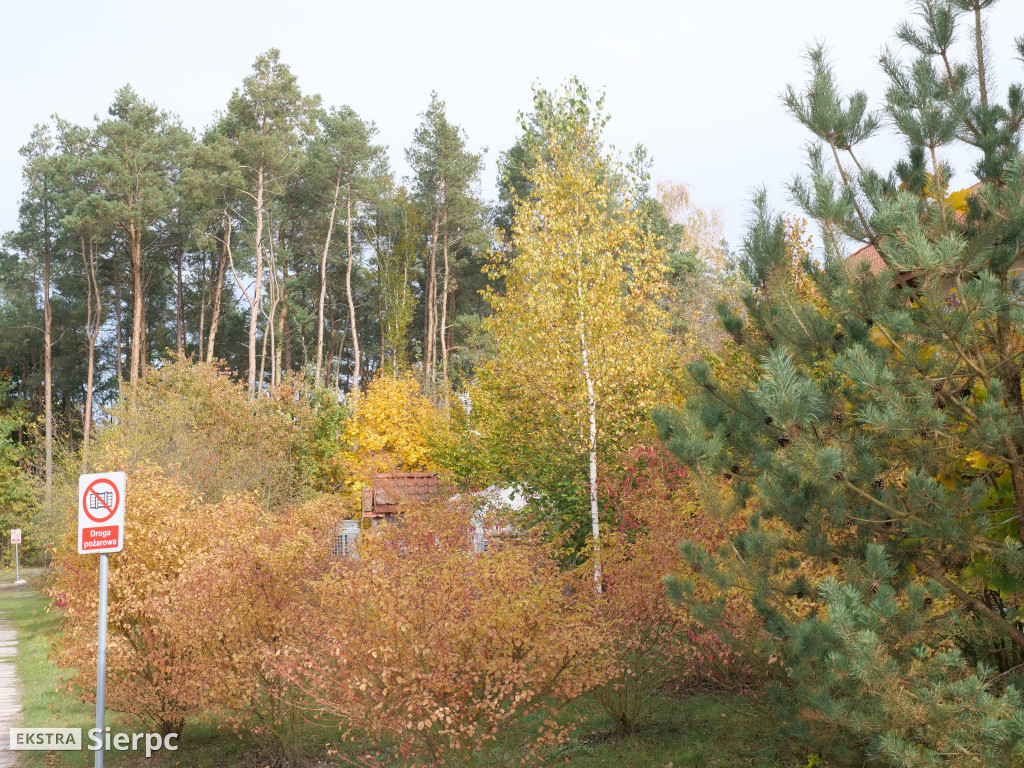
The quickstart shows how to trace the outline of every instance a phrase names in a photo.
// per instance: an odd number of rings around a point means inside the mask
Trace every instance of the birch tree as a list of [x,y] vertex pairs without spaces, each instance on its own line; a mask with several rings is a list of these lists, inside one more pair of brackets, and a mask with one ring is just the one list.
[[599,101],[593,106],[583,85],[573,80],[564,93],[535,92],[535,106],[542,130],[532,150],[536,161],[529,173],[532,190],[528,198],[517,203],[512,231],[514,259],[495,255],[491,277],[505,279],[505,292],[488,294],[494,314],[486,323],[496,345],[496,355],[486,366],[484,378],[502,412],[491,433],[520,455],[519,468],[556,463],[560,454],[576,465],[563,468],[572,484],[582,475],[595,565],[595,588],[601,592],[599,487],[603,462],[625,447],[646,428],[647,415],[665,389],[661,366],[667,353],[664,315],[657,302],[662,292],[665,254],[657,237],[644,229],[642,216],[625,195],[622,166],[606,151],[600,136],[605,121]]

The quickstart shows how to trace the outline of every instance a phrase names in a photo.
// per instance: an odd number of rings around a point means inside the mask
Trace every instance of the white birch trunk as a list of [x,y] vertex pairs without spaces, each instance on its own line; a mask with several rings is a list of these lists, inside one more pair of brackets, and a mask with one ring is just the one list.
[[219,323],[227,258],[230,251],[230,242],[232,234],[232,222],[227,210],[225,208],[225,231],[213,300],[213,304],[207,348],[206,361],[212,363],[214,356],[214,346]]
[[580,316],[580,336],[582,367],[586,386],[589,423],[589,439],[588,443],[589,463],[590,507],[594,553],[594,571],[595,591],[600,594],[603,590],[602,583],[600,529],[599,522],[598,489],[596,404],[595,391],[589,363],[589,350],[581,311]]
[[347,217],[346,221],[347,239],[347,258],[346,285],[350,325],[353,337],[353,346],[354,368],[351,392],[353,400],[357,399],[360,386],[361,368],[360,351],[352,286],[353,251],[352,244],[352,222],[351,199],[351,188],[349,184],[347,191]]
[[248,384],[251,396],[255,396],[257,390],[256,367],[257,352],[256,341],[262,296],[263,262],[262,248],[263,244],[263,206],[265,166],[261,161],[258,172],[257,188],[255,199],[256,216],[255,239],[255,278],[252,297],[247,296],[250,306],[250,317],[248,337],[249,347],[249,359]]

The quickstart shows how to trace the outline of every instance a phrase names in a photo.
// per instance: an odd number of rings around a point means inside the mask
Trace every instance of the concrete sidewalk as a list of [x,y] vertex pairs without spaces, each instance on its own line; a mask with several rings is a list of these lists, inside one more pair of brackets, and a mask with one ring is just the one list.
[[17,639],[16,632],[12,624],[0,615],[0,768],[17,765],[17,753],[9,750],[9,728],[20,725],[22,710],[20,684],[15,664],[15,659],[17,652]]

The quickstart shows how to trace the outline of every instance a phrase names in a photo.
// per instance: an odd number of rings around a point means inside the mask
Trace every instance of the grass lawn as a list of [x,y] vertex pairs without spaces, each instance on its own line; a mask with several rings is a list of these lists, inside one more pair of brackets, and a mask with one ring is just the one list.
[[[29,585],[12,586],[13,574],[0,571],[0,617],[13,621],[18,635],[17,667],[22,686],[22,725],[26,727],[81,727],[84,733],[95,726],[95,705],[78,699],[63,686],[70,673],[54,666],[47,657],[53,635],[59,630],[60,611],[46,612],[48,600],[39,590],[40,569],[30,569],[28,575]],[[191,768],[244,765],[250,763],[244,754],[253,752],[252,745],[242,744],[238,738],[211,728],[196,727],[177,751],[164,753],[149,761],[137,753],[111,751],[106,753],[105,764],[114,766],[145,765],[187,766]],[[66,766],[70,768],[88,768],[93,765],[94,753],[84,749],[79,752],[20,752],[20,765],[24,768],[47,766]],[[105,721],[113,730],[131,733],[137,730],[109,711]]]
[[575,768],[612,768],[618,766],[633,768],[737,768],[741,766],[759,768],[797,768],[807,765],[807,757],[795,755],[780,738],[773,723],[759,713],[726,696],[701,695],[683,699],[658,695],[654,701],[654,713],[649,724],[634,735],[622,738],[614,736],[611,721],[601,712],[589,711],[588,728],[582,729],[568,753],[563,756],[566,765]]
[[[551,763],[572,768],[742,768],[799,768],[807,765],[807,756],[794,755],[779,738],[771,722],[754,712],[739,708],[728,697],[698,696],[686,699],[658,696],[650,724],[635,735],[621,739],[612,734],[611,721],[586,698],[575,706],[582,723],[574,738]],[[23,725],[35,727],[81,727],[84,733],[94,726],[94,705],[81,701],[63,686],[69,674],[54,667],[48,659],[48,649],[59,626],[60,612],[46,612],[47,598],[39,591],[40,569],[22,569],[31,584],[13,586],[13,573],[0,572],[0,616],[13,622],[18,632],[17,666],[23,689]],[[112,766],[180,766],[190,768],[260,768],[266,763],[259,759],[259,746],[251,739],[242,739],[212,726],[197,726],[186,729],[177,751],[159,753],[150,761],[141,753],[108,751],[105,764]],[[94,752],[86,751],[53,753],[21,752],[20,765],[24,768],[56,766],[87,768],[93,764]],[[359,744],[348,744],[333,764],[323,759],[310,763],[317,766],[388,765],[359,759],[367,750]],[[338,734],[329,730],[314,729],[307,735],[308,754],[325,756],[324,744]],[[134,732],[132,724],[109,712],[106,721],[115,732]]]
[[[61,690],[65,675],[48,661],[49,636],[57,629],[60,614],[45,612],[47,600],[34,585],[12,585],[14,570],[4,570],[0,575],[0,616],[12,622],[17,630],[18,642],[16,665],[21,682],[23,711],[22,725],[28,727],[93,727],[92,719],[93,711],[89,705],[74,699]],[[56,762],[41,752],[21,752],[19,760],[23,767],[69,764],[86,766],[86,761]],[[41,574],[40,569],[22,569],[21,576],[37,584]],[[65,753],[70,757],[78,757],[70,753]]]

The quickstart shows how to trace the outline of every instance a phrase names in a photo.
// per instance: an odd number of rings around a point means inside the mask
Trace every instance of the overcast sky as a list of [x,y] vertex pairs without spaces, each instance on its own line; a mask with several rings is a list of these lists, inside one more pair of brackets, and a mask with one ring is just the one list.
[[[325,105],[349,104],[365,118],[375,120],[399,175],[407,173],[403,153],[433,88],[447,102],[450,118],[465,128],[472,148],[487,148],[483,192],[494,199],[497,155],[516,139],[518,110],[530,108],[532,82],[553,88],[574,74],[607,94],[609,140],[624,151],[642,141],[654,156],[654,179],[689,182],[697,204],[722,211],[730,244],[738,246],[753,189],[765,185],[775,207],[793,211],[784,184],[802,167],[806,135],[782,109],[778,96],[787,83],[805,81],[804,46],[818,38],[829,43],[844,87],[865,89],[877,104],[886,86],[877,66],[878,53],[910,9],[902,0],[774,0],[735,0],[719,3],[689,0],[458,2],[347,1],[103,0],[11,1],[5,4],[0,62],[6,118],[0,122],[0,232],[14,228],[21,188],[19,147],[26,142],[33,124],[46,121],[52,113],[82,124],[105,112],[116,90],[126,83],[200,132],[247,74],[258,53],[277,46],[305,92],[322,94]],[[1024,0],[1003,0],[994,12],[991,39],[1000,85],[1024,80],[1024,67],[1013,56],[1012,38],[1024,32]],[[901,149],[890,135],[872,141],[866,154],[885,168]]]

